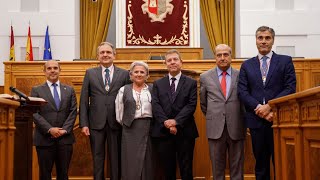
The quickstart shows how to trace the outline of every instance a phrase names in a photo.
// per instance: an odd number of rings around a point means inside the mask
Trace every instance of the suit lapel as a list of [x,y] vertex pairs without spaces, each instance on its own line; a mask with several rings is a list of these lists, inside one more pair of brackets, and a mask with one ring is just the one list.
[[51,105],[53,109],[57,109],[55,103],[55,102],[52,95],[50,88],[47,83],[44,83],[41,88],[44,93],[44,96],[46,96],[45,100],[46,98],[50,104]]
[[265,85],[267,85],[271,78],[274,70],[277,66],[277,64],[280,62],[276,60],[277,58],[277,54],[273,52],[272,58],[271,59],[269,68],[267,76],[266,83]]
[[223,93],[219,79],[218,73],[217,72],[217,68],[215,68],[212,70],[212,74],[213,75],[209,76],[213,78],[213,81],[218,88],[219,88],[221,97],[225,98]]
[[255,79],[257,79],[257,80],[259,84],[263,87],[263,83],[262,78],[260,66],[260,61],[258,57],[259,56],[256,56],[253,62],[253,66],[252,69],[253,67],[253,72],[257,73],[256,74],[256,77],[259,77]]
[[229,99],[235,86],[236,86],[237,76],[236,72],[231,66],[231,82],[229,92],[227,96],[227,99]]
[[60,109],[65,102],[66,98],[67,91],[66,93],[67,89],[65,85],[60,83],[60,93],[61,99],[59,108],[60,106]]
[[[185,75],[181,74],[181,76],[179,80],[177,88],[175,93],[172,97],[172,102],[174,102],[181,89],[182,88],[184,83],[185,83],[186,77]],[[171,92],[170,93],[171,95]]]
[[114,70],[112,80],[110,86],[109,93],[113,88],[115,83],[116,83],[119,76],[119,70],[114,64]]
[[102,76],[102,70],[101,66],[100,66],[96,68],[95,71],[97,78],[98,81],[101,86],[101,88],[105,90],[105,87]]

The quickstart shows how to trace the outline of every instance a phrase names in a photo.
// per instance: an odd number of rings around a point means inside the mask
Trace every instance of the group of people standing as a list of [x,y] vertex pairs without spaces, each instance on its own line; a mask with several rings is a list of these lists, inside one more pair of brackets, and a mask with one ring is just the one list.
[[[94,180],[104,180],[106,145],[108,157],[110,161],[110,180],[150,180],[155,179],[153,158],[155,153],[159,159],[166,180],[176,180],[176,161],[179,165],[181,180],[189,180],[193,179],[192,169],[195,140],[198,136],[194,115],[197,103],[197,81],[181,73],[183,62],[179,52],[175,50],[169,50],[165,56],[165,62],[168,72],[166,76],[157,80],[152,84],[146,84],[149,74],[149,68],[147,64],[141,61],[136,61],[131,64],[129,71],[120,68],[114,65],[115,55],[115,48],[109,42],[102,42],[97,49],[97,58],[100,62],[100,66],[87,70],[84,77],[80,100],[80,111],[79,115],[81,132],[90,139],[91,150],[93,159]],[[275,98],[290,94],[295,92],[296,80],[294,68],[291,57],[277,54],[271,50],[274,42],[275,34],[273,29],[262,25],[256,32],[256,44],[259,52],[257,56],[245,61],[239,71],[231,67],[232,51],[228,45],[224,44],[217,45],[214,51],[216,62],[216,67],[205,72],[200,75],[200,101],[201,109],[206,119],[206,129],[213,174],[215,180],[225,179],[226,158],[229,160],[231,179],[238,180],[244,179],[244,144],[246,132],[246,127],[250,128],[254,156],[256,160],[255,172],[257,180],[265,180],[270,179],[270,159],[273,154],[273,133],[271,129],[273,114],[267,101]],[[34,120],[36,127],[34,137],[34,144],[37,150],[39,167],[39,175],[41,180],[51,179],[51,173],[54,162],[56,166],[58,180],[68,179],[68,169],[72,154],[72,146],[74,139],[72,130],[76,116],[76,100],[73,88],[59,82],[60,65],[55,61],[47,61],[44,66],[44,72],[47,78],[47,82],[32,89],[31,96],[42,97],[49,102],[34,114]]]

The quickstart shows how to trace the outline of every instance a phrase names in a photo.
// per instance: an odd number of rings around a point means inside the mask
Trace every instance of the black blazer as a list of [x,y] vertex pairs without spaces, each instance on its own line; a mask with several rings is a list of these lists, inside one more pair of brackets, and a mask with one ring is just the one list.
[[183,137],[189,137],[194,138],[198,137],[198,133],[194,118],[194,113],[196,108],[197,102],[197,81],[182,74],[177,87],[176,93],[174,97],[171,95],[170,88],[169,76],[168,75],[154,82],[153,86],[152,97],[152,106],[154,119],[151,126],[151,137],[164,137],[171,136],[170,131],[164,125],[164,121],[168,119],[175,119],[177,123],[177,129],[178,131],[176,136]]
[[[60,83],[61,98],[60,107],[61,108],[57,109],[52,95],[50,89],[46,83],[38,86],[33,87],[31,91],[31,97],[40,97],[49,102],[45,105],[41,106],[40,107],[37,112],[33,114],[35,126],[35,129],[33,138],[33,142],[35,146],[48,146],[53,145],[55,141],[62,144],[73,144],[75,141],[73,133],[73,129],[77,114],[77,102],[75,93],[74,89],[70,86]],[[52,138],[48,131],[52,127],[60,127],[67,131],[68,133],[58,138]]]

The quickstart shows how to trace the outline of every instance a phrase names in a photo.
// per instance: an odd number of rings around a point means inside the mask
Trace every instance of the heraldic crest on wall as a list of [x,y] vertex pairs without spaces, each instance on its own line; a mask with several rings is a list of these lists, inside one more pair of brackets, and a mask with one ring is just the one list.
[[126,14],[126,45],[129,46],[189,46],[189,0],[126,0],[127,9]]

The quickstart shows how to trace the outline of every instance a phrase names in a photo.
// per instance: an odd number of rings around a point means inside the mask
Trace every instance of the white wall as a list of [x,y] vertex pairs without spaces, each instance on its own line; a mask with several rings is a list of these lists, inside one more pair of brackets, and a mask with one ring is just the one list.
[[[273,50],[277,51],[277,46],[291,46],[293,50],[292,55],[296,57],[316,58],[320,58],[320,48],[319,44],[320,40],[320,25],[319,21],[320,13],[320,0],[244,0],[240,0],[240,46],[241,51],[238,57],[251,57],[256,55],[257,51],[255,43],[255,32],[258,27],[262,25],[266,25],[274,28],[276,35]],[[279,6],[284,9],[278,9]],[[291,7],[293,9],[285,9]]]
[[49,26],[49,31],[52,55],[53,59],[68,60],[70,61],[80,57],[80,25],[79,4],[78,0],[39,0],[32,1],[40,4],[34,4],[39,6],[39,12],[21,12],[21,2],[26,0],[0,0],[0,15],[1,19],[0,28],[0,85],[4,85],[4,78],[3,61],[7,61],[9,59],[10,43],[10,28],[11,22],[14,29],[15,43],[15,51],[16,61],[24,61],[26,44],[28,31],[29,21],[31,29],[32,43],[34,50],[34,59],[43,59],[44,42],[44,38],[47,24]]

